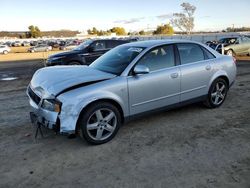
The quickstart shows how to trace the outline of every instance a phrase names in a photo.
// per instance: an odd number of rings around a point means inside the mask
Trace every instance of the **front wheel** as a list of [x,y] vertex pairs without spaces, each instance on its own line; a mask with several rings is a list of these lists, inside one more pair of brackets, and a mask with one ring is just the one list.
[[209,90],[209,91],[207,99],[204,104],[208,107],[211,108],[216,108],[222,105],[226,98],[228,90],[228,85],[224,79],[220,78],[219,78],[214,81]]
[[82,134],[80,135],[86,139],[86,141],[92,144],[102,144],[107,142],[113,139],[118,131],[120,127],[121,123],[121,116],[117,108],[113,105],[109,103],[105,102],[99,102],[101,103],[96,103],[92,105],[85,111],[82,114],[79,120],[80,130]]

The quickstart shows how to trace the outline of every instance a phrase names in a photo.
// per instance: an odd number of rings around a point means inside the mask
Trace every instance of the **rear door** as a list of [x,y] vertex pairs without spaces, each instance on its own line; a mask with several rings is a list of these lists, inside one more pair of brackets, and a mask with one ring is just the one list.
[[175,59],[174,45],[167,45],[159,47],[153,49],[148,52],[138,61],[137,65],[143,65],[149,68],[150,72],[148,74],[128,76],[128,80],[129,96],[130,114],[133,115],[147,111],[152,110],[180,102],[180,71],[178,66],[176,66]]
[[213,59],[216,57],[208,51],[208,50],[201,46],[197,44],[191,43],[180,43],[182,44],[177,44],[179,55],[181,66],[180,64],[181,78],[181,102],[193,99],[198,97],[205,96],[208,92],[209,82],[212,75],[212,67]]

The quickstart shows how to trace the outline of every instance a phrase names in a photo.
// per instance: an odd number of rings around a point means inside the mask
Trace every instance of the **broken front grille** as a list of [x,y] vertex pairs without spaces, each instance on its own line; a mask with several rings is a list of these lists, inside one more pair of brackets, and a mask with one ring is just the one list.
[[40,103],[41,99],[29,86],[28,91],[28,93],[31,99],[38,105]]

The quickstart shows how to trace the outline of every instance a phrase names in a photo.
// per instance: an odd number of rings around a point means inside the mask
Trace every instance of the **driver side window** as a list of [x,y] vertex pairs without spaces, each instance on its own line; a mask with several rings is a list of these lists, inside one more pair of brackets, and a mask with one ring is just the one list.
[[175,66],[175,62],[174,49],[173,45],[166,45],[168,46],[163,46],[155,48],[145,54],[139,62],[138,65],[143,65],[149,68],[150,71],[154,71],[166,68]]
[[94,42],[91,46],[91,47],[93,50],[94,51],[105,50],[105,41],[98,41]]

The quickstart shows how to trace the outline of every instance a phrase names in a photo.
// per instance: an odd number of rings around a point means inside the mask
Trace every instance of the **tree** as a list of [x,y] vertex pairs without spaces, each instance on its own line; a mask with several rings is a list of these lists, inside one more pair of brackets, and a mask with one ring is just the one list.
[[174,30],[172,26],[169,24],[164,24],[166,25],[158,26],[157,28],[154,32],[153,30],[153,34],[156,35],[162,34],[165,35],[173,35],[174,34]]
[[171,24],[176,27],[177,27],[182,31],[187,32],[185,33],[190,34],[194,27],[194,13],[196,9],[197,8],[189,3],[183,3],[179,6],[181,6],[183,10],[181,13],[175,13],[173,14],[173,18],[171,20]]
[[117,34],[115,35],[126,35],[126,32],[124,28],[122,27],[112,27],[114,28],[110,29],[110,32],[115,33]]
[[144,30],[140,30],[142,31],[139,31],[139,35],[145,35],[146,34]]
[[33,38],[36,38],[41,36],[41,32],[39,28],[36,26],[31,25],[31,26],[28,27],[29,31],[28,37],[29,36]]

